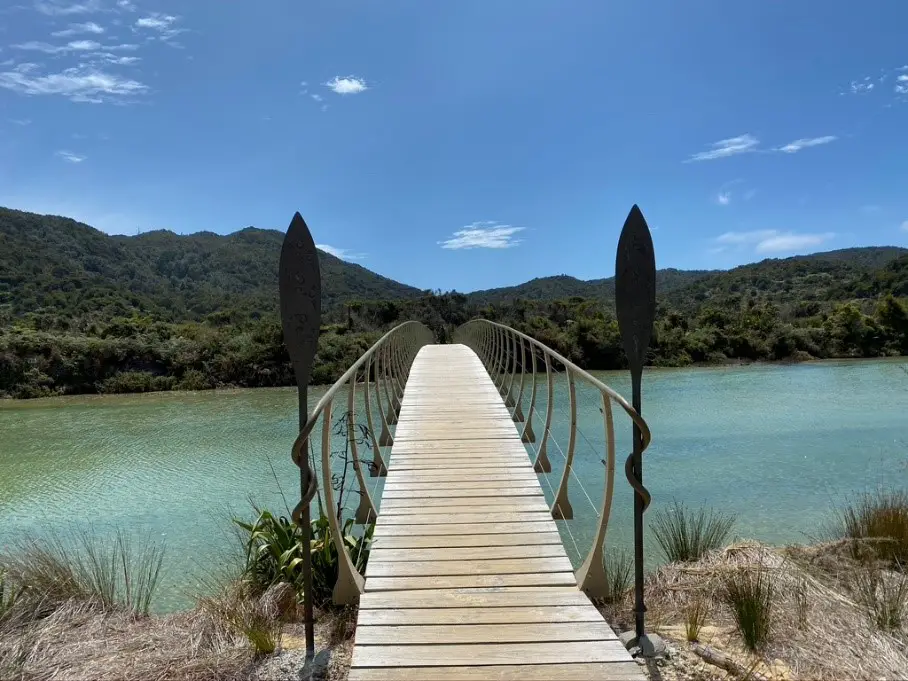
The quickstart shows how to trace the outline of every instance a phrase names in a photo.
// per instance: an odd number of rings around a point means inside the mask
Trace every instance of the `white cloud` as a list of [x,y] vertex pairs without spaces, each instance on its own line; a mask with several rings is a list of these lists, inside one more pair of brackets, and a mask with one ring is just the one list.
[[[852,81],[849,86],[849,92],[852,94],[866,94],[871,92],[875,86],[870,76],[866,76],[862,81]],[[847,94],[843,92],[842,94]]]
[[828,144],[837,140],[838,138],[832,135],[813,138],[804,138],[796,140],[776,149],[776,151],[780,151],[786,153],[796,153],[801,150],[806,148]]
[[138,19],[135,23],[136,27],[158,30],[163,30],[169,28],[173,23],[177,21],[177,17],[170,15],[165,15],[157,13]]
[[368,89],[366,82],[361,78],[353,76],[336,77],[324,85],[337,94],[345,95],[348,94],[358,94]]
[[503,249],[516,246],[522,241],[512,237],[525,228],[508,225],[501,225],[494,221],[480,221],[466,226],[462,229],[453,233],[452,237],[444,241],[438,242],[444,249],[460,249],[483,248]]
[[725,191],[727,192],[721,192],[717,195],[716,200],[719,205],[726,206],[730,204],[731,200],[731,192]]
[[346,261],[363,259],[366,255],[362,253],[353,253],[348,249],[340,248],[325,244],[316,244],[316,248],[321,250],[335,257]]
[[16,125],[21,126],[27,126],[31,124],[31,119],[10,119],[10,122]]
[[48,54],[54,54],[67,53],[75,51],[86,51],[95,50],[101,47],[99,42],[88,40],[81,40],[77,41],[73,41],[65,45],[60,46],[38,41],[30,41],[25,43],[13,45],[14,48],[22,50],[42,52]]
[[835,233],[806,233],[784,232],[777,230],[757,230],[744,232],[727,232],[715,238],[715,247],[710,249],[710,253],[720,253],[731,249],[740,250],[751,247],[755,253],[764,254],[772,253],[793,252],[808,248],[815,248],[835,237]]
[[908,232],[908,220],[906,220],[902,222],[901,227],[902,230]]
[[0,87],[27,95],[60,95],[77,102],[97,103],[113,100],[121,101],[126,98],[147,93],[148,87],[140,82],[104,72],[93,67],[82,66],[66,69],[57,73],[41,73],[37,64],[21,63],[11,71],[0,72]]
[[706,151],[693,154],[688,160],[688,162],[710,160],[727,157],[738,154],[756,151],[760,141],[750,134],[744,134],[736,137],[720,140],[712,144],[710,149]]
[[71,3],[68,4],[59,2],[58,0],[44,1],[38,0],[34,5],[36,10],[48,16],[63,16],[96,12],[102,10],[100,0],[86,0],[85,2]]
[[85,23],[70,24],[69,28],[59,31],[53,32],[52,35],[56,37],[67,37],[79,34],[83,34],[87,33],[92,34],[103,34],[105,29],[95,22],[87,22]]
[[895,86],[894,87],[896,94],[908,94],[908,74],[902,74],[897,77]]
[[116,5],[120,8],[125,11],[136,11],[136,7],[134,3],[129,0],[118,0]]
[[62,150],[56,152],[56,155],[65,161],[71,163],[76,164],[80,163],[84,161],[86,157],[78,155],[68,151]]
[[312,94],[310,95],[313,100],[317,102],[321,102],[323,101],[323,97],[321,95],[317,94]]

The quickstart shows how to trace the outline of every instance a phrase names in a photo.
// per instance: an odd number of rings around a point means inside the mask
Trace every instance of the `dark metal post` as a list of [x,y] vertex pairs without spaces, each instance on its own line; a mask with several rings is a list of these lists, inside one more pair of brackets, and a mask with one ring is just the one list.
[[[308,228],[300,214],[296,213],[292,220],[282,246],[279,271],[280,308],[284,341],[293,366],[298,387],[299,428],[301,436],[308,423],[307,390],[317,346],[320,328],[320,310],[321,287],[318,253]],[[303,546],[303,576],[306,655],[310,660],[315,654],[312,590],[311,542],[310,533],[311,527],[310,504],[317,491],[317,480],[310,466],[307,440],[298,437],[293,449],[293,458],[300,471],[300,500],[293,512],[293,519],[300,526]]]
[[[632,405],[639,416],[642,411],[641,385],[643,368],[652,333],[656,309],[655,290],[655,259],[651,235],[641,211],[634,204],[625,222],[619,240],[616,259],[615,288],[617,319],[632,378]],[[650,495],[643,485],[642,464],[642,434],[635,422],[633,429],[633,451],[625,462],[625,474],[634,491],[635,587],[635,612],[636,636],[639,641],[644,635],[645,627],[643,525],[643,515],[650,502]]]

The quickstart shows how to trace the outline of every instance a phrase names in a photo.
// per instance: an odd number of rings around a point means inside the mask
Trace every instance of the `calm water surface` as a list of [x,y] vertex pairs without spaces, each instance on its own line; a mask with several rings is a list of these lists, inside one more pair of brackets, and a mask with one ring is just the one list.
[[[296,422],[294,389],[260,389],[195,393],[74,397],[0,402],[0,549],[24,534],[88,526],[101,533],[117,526],[162,541],[166,547],[165,568],[157,609],[168,610],[185,606],[200,577],[231,553],[230,513],[249,515],[249,500],[283,510],[282,489],[293,506],[299,476],[289,457]],[[908,376],[904,359],[764,366],[648,371],[644,379],[644,413],[655,435],[645,458],[645,483],[654,496],[653,510],[677,499],[696,506],[705,504],[737,513],[736,534],[777,543],[805,541],[829,522],[832,507],[846,496],[881,484],[908,487]],[[604,481],[602,423],[596,394],[578,384],[579,430],[571,495],[576,520],[559,524],[570,553],[587,550]],[[617,416],[619,454],[615,504],[607,542],[610,547],[631,547],[631,492],[623,478],[623,459],[629,448],[629,420]],[[567,440],[566,383],[560,379],[555,393],[556,414],[550,456],[555,470],[541,482],[550,501],[562,469]],[[629,381],[624,373],[600,372],[599,377],[629,398]],[[646,555],[653,566],[659,559],[650,534]],[[315,388],[310,395],[312,406],[324,391]]]

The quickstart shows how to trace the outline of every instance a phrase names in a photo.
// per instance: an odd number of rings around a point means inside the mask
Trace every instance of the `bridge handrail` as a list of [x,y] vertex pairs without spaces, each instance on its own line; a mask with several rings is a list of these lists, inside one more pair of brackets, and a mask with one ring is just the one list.
[[[651,441],[650,430],[646,422],[620,394],[554,350],[534,338],[511,327],[485,319],[473,319],[455,329],[454,340],[470,347],[480,358],[512,413],[515,422],[526,421],[520,436],[524,442],[536,442],[532,427],[537,391],[535,350],[540,350],[545,363],[548,396],[542,441],[537,450],[534,468],[538,473],[548,473],[552,469],[546,453],[551,427],[554,391],[551,365],[553,361],[563,365],[568,376],[570,411],[570,430],[564,470],[550,510],[554,519],[571,520],[574,514],[568,496],[568,484],[571,473],[577,433],[577,406],[575,382],[578,377],[597,389],[601,395],[606,447],[606,476],[599,522],[589,553],[576,574],[578,586],[592,597],[604,597],[609,593],[603,562],[603,549],[614,492],[615,440],[611,402],[618,404],[639,428],[643,451]],[[521,407],[527,370],[526,344],[531,348],[532,388],[530,405],[525,417]],[[649,494],[633,480],[626,465],[625,472],[631,485],[649,502]],[[514,383],[518,366],[518,343],[520,347],[520,382]]]
[[[355,604],[363,591],[364,581],[347,549],[333,494],[331,461],[332,409],[335,398],[342,386],[346,385],[348,392],[346,423],[347,440],[361,494],[355,517],[356,523],[365,524],[375,520],[377,513],[362,471],[356,440],[355,414],[357,377],[363,368],[365,407],[374,456],[370,466],[371,475],[387,475],[387,469],[379,448],[394,444],[389,425],[396,423],[405,384],[412,362],[420,348],[434,340],[433,332],[420,322],[407,321],[391,329],[362,354],[324,394],[309,414],[306,424],[294,442],[292,456],[297,465],[307,454],[309,440],[317,424],[321,421],[321,470],[325,501],[323,510],[327,515],[332,539],[338,554],[338,577],[334,587],[333,599],[336,604]],[[381,435],[376,437],[373,428],[370,389],[370,375],[374,372],[375,391],[382,427]],[[299,523],[302,510],[312,497],[303,490],[302,500],[293,511],[293,519]]]

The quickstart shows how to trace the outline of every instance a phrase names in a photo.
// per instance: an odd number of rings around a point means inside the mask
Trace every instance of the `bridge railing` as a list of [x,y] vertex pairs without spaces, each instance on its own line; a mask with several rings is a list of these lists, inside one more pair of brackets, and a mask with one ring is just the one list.
[[[337,605],[357,603],[364,586],[364,578],[357,569],[358,557],[351,556],[341,517],[342,510],[334,496],[335,476],[333,461],[335,441],[332,435],[340,435],[351,458],[360,497],[354,516],[356,524],[370,524],[377,516],[376,505],[366,480],[363,468],[368,468],[371,477],[387,475],[387,467],[381,449],[393,445],[392,425],[397,422],[404,390],[412,363],[420,348],[435,341],[432,331],[419,322],[408,321],[387,332],[358,359],[324,394],[309,414],[307,422],[294,443],[292,453],[294,462],[299,466],[304,457],[309,456],[319,461],[319,466],[311,461],[311,471],[320,469],[324,503],[320,509],[327,517],[332,540],[338,555],[338,575],[332,598]],[[361,431],[357,413],[357,390],[362,391],[367,437],[358,437]],[[344,414],[338,429],[332,419],[338,398],[345,397]],[[302,509],[313,497],[303,491],[303,500],[293,512],[293,519],[299,523]],[[363,462],[358,448],[361,442],[371,445],[371,461]],[[320,426],[321,432],[317,443],[315,433]],[[338,492],[344,494],[343,483]],[[345,475],[347,462],[343,462]]]
[[[534,427],[534,416],[543,422],[536,424],[536,429],[541,428],[541,440],[535,450],[534,470],[538,473],[550,473],[552,469],[549,454],[555,404],[555,375],[558,367],[566,374],[568,389],[569,431],[563,470],[557,492],[553,488],[552,517],[557,520],[572,520],[574,513],[569,497],[569,482],[572,476],[578,429],[577,381],[584,382],[600,394],[605,442],[604,449],[605,475],[602,502],[591,547],[576,574],[578,586],[593,598],[605,598],[609,591],[603,560],[604,545],[613,498],[616,453],[613,405],[624,411],[640,429],[643,450],[647,447],[652,436],[645,421],[623,397],[605,384],[557,352],[528,335],[507,326],[478,318],[455,329],[452,339],[473,349],[484,364],[516,422],[524,443],[536,443],[538,439]],[[649,493],[635,481],[631,468],[633,459],[629,456],[625,464],[625,474],[632,487],[649,503]],[[546,391],[544,418],[537,408],[540,388]],[[544,382],[539,386],[539,367],[544,367]]]

